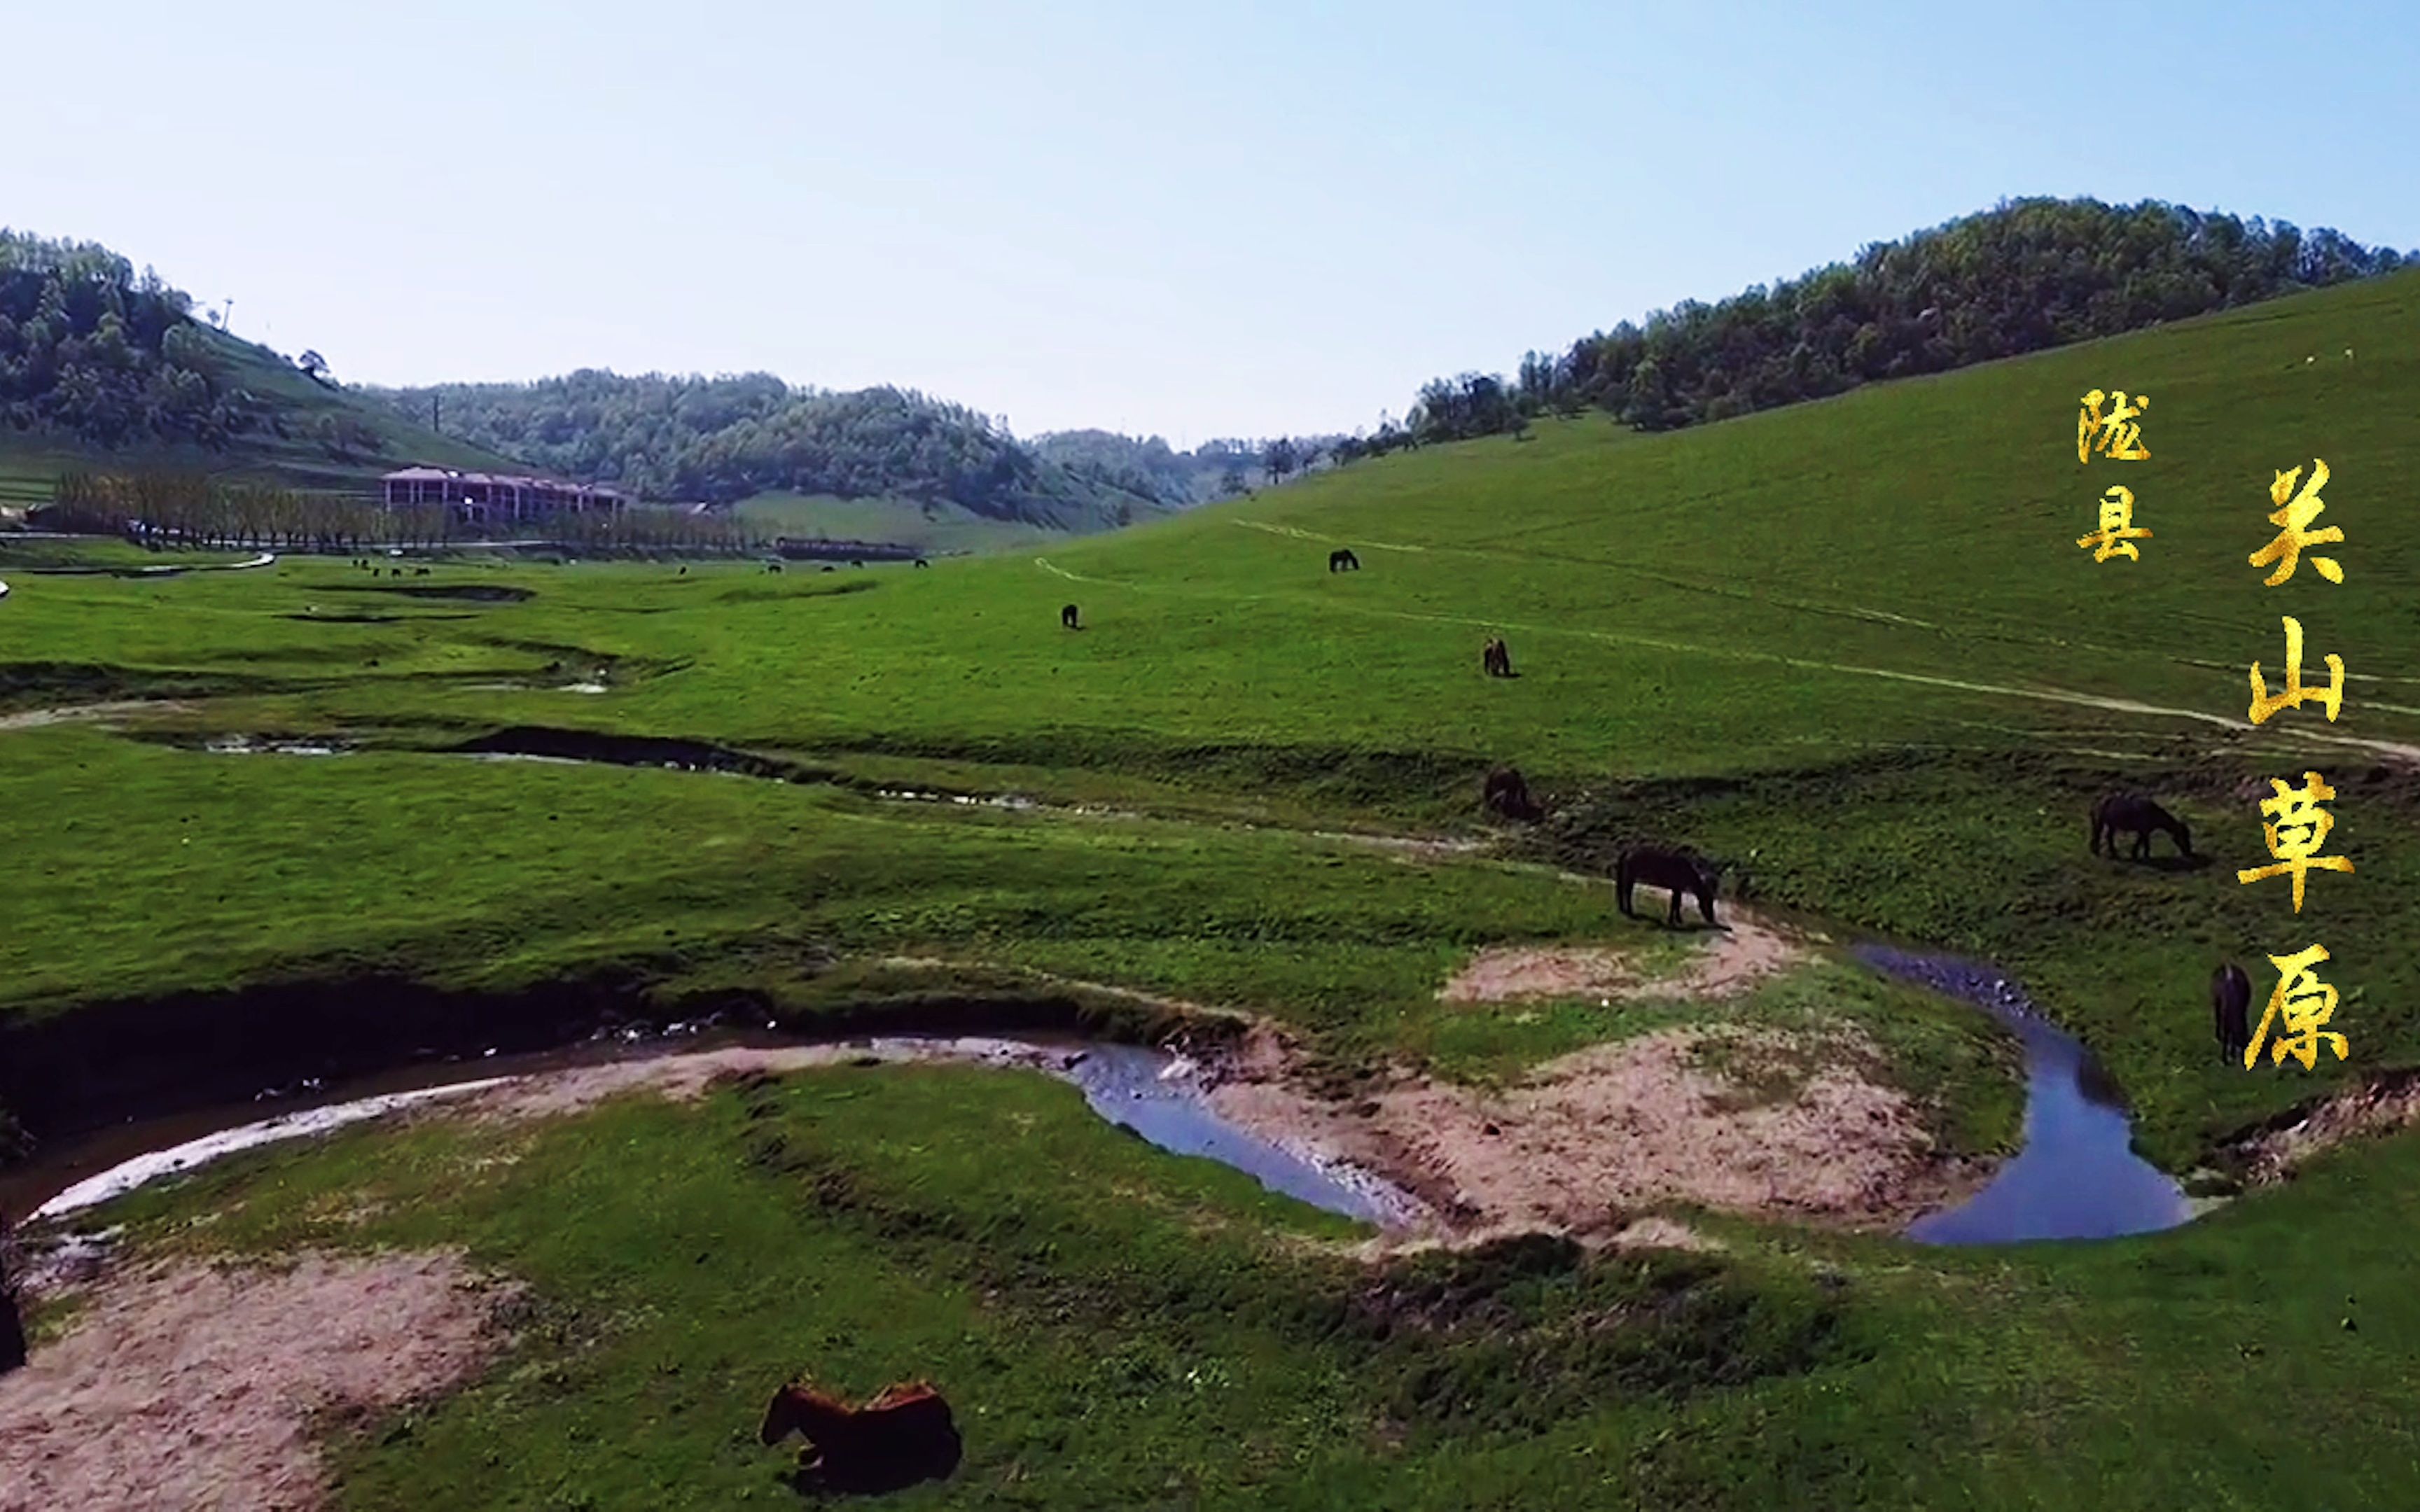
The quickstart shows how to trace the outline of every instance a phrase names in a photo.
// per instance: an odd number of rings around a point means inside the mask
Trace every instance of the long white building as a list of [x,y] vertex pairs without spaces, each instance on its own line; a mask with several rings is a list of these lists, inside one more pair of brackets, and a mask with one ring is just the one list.
[[438,504],[445,506],[458,522],[473,524],[529,522],[556,513],[619,513],[629,501],[616,489],[526,475],[504,475],[414,466],[383,476],[383,502],[389,507]]

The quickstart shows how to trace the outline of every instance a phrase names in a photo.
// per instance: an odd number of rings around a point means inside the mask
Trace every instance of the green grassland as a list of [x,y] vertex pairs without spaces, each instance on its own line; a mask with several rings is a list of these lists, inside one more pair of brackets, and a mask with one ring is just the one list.
[[[2420,277],[2406,274],[2089,346],[1649,439],[1591,420],[1373,461],[1131,531],[935,565],[774,577],[742,567],[452,565],[397,585],[323,561],[165,580],[27,579],[0,609],[0,715],[126,689],[189,697],[123,734],[86,725],[0,729],[0,848],[17,879],[0,948],[0,1011],[22,1020],[195,989],[377,974],[499,991],[613,966],[667,997],[742,989],[796,1016],[836,1004],[889,953],[1078,978],[1274,1015],[1346,1069],[1392,1054],[1476,1079],[1692,1011],[1679,1005],[1554,1004],[1528,1018],[1439,1004],[1435,987],[1475,947],[1527,940],[1659,940],[1559,872],[1604,874],[1625,838],[1683,840],[1732,862],[1751,905],[2002,962],[2116,1072],[2149,1157],[2181,1171],[2230,1133],[2412,1056],[2420,865],[2395,842],[2420,816],[2420,782],[2390,744],[2420,744],[2412,527],[2395,501],[2420,458]],[[1311,1221],[1225,1176],[1123,1144],[1059,1088],[955,1072],[846,1072],[683,1110],[635,1106],[551,1130],[496,1188],[444,1187],[446,1131],[261,1157],[128,1207],[166,1223],[239,1192],[245,1214],[210,1242],[283,1242],[304,1231],[303,1195],[356,1183],[429,1195],[371,1238],[457,1239],[619,1332],[549,1345],[396,1436],[349,1450],[349,1498],[475,1503],[500,1458],[531,1503],[721,1504],[762,1468],[729,1442],[737,1403],[826,1331],[858,1390],[910,1367],[1001,1381],[1002,1426],[949,1499],[1114,1505],[1245,1498],[1422,1505],[1525,1504],[2393,1504],[2415,1479],[2412,1427],[2390,1403],[2413,1321],[2397,1282],[2415,1230],[2413,1135],[2354,1149],[2175,1234],[2117,1243],[1957,1255],[1707,1220],[1734,1251],[1683,1262],[1500,1256],[1445,1290],[1510,1309],[1375,1348],[1333,1312],[1369,1275],[1278,1238]],[[1957,1011],[1828,963],[1721,1011],[1782,1025],[1854,1016],[1955,1147],[2004,1145],[2014,1115],[2003,1047]],[[2248,1073],[2217,1063],[2204,993],[2211,966],[2327,943],[2350,1058]],[[796,783],[653,768],[471,762],[444,748],[515,725],[709,741],[793,764]],[[2239,886],[2235,869],[2266,860],[2247,779],[2325,771],[2352,875],[2318,874],[2299,918],[2282,882]],[[2324,456],[2345,581],[2259,586],[2272,474]],[[2151,787],[2191,822],[2206,868],[2136,867],[2085,854],[2086,810],[2116,783]],[[1478,778],[1509,759],[1555,800],[1554,818],[1482,855],[1377,847],[1336,831],[1479,831]],[[2309,707],[2244,730],[2250,662],[2276,676],[2285,612],[2352,672],[2337,722]],[[2076,395],[2116,386],[2152,395],[2146,463],[2076,462]],[[2113,481],[2134,489],[2145,558],[2097,565],[2073,544]],[[171,743],[232,733],[341,738],[335,757],[223,756]],[[762,1124],[843,1171],[848,1200],[814,1208]],[[899,802],[882,787],[1030,795],[1030,810]],[[688,1225],[725,1235],[726,1258],[675,1267]],[[1481,679],[1478,641],[1507,635],[1521,677]],[[675,1300],[727,1267],[739,1303],[687,1308]],[[2259,1427],[2285,1399],[2308,1404],[2326,1436]],[[1071,1385],[1100,1360],[1135,1361],[1137,1387]],[[1170,1385],[1206,1360],[1239,1382],[1232,1396]],[[1676,1331],[1607,1346],[1606,1320],[1645,1315]],[[1837,1297],[1807,1279],[1816,1256],[1853,1278]],[[1060,1145],[1020,1161],[1002,1120]],[[1329,576],[1329,544],[1352,545],[1365,570]],[[605,694],[558,690],[602,668]]]
[[834,496],[767,492],[732,505],[732,514],[756,530],[790,537],[897,543],[937,552],[955,553],[1007,549],[1063,539],[1065,533],[1032,524],[979,515],[957,504],[892,498],[845,499]]

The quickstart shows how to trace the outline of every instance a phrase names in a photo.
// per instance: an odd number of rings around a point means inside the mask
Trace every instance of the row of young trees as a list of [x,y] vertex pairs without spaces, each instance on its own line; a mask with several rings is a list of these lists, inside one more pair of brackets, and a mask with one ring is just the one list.
[[2288,293],[2396,271],[2420,255],[2365,247],[2335,231],[2198,211],[2156,201],[2118,208],[2094,200],[2024,199],[1863,251],[1853,260],[1708,304],[1692,301],[1577,340],[1565,353],[1527,353],[1514,378],[1471,373],[1425,384],[1406,422],[1339,450],[1340,460],[1410,444],[1518,432],[1535,416],[1599,409],[1646,431],[1685,426],[1843,392],[1866,382],[1934,373],[2252,303]]
[[[116,534],[154,547],[354,552],[471,544],[498,534],[457,521],[442,505],[390,506],[359,498],[225,481],[193,473],[152,472],[125,475],[73,473],[60,478],[54,501],[42,511],[42,524],[61,530]],[[597,556],[643,553],[730,554],[765,550],[770,538],[724,515],[639,507],[613,514],[561,514],[512,532],[518,537],[535,536]]]
[[192,442],[217,449],[268,423],[267,407],[251,393],[223,381],[207,336],[190,316],[191,300],[147,270],[138,277],[128,260],[97,245],[47,239],[0,229],[0,422],[19,430],[50,429],[104,447],[143,441]]

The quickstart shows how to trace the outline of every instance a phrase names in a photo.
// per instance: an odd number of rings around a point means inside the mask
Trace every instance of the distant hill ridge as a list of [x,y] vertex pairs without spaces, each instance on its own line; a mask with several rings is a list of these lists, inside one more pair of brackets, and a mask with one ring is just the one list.
[[1404,424],[1345,445],[1343,459],[1404,444],[1513,432],[1537,414],[1600,409],[1642,430],[1672,429],[1846,392],[1868,382],[1932,374],[2250,304],[2286,294],[2384,274],[2420,260],[2420,253],[2367,248],[2332,229],[2312,230],[2149,200],[2120,208],[2093,199],[2024,198],[1862,250],[1856,257],[1708,304],[1692,301],[1579,339],[1561,354],[1528,353],[1514,378],[1471,373],[1424,385]]

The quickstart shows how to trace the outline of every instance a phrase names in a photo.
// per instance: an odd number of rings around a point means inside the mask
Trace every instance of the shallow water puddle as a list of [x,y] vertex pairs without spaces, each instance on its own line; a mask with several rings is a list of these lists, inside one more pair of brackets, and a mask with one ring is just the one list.
[[1984,1189],[1963,1203],[1919,1219],[1907,1233],[1921,1243],[1970,1244],[2044,1240],[2109,1238],[2177,1227],[2193,1216],[2192,1205],[2176,1180],[2133,1152],[2129,1119],[2118,1088],[2088,1049],[2044,1020],[2017,985],[1987,965],[1869,944],[1852,952],[1867,964],[1959,999],[1990,1013],[2021,1039],[2029,1072],[2024,1146]]

